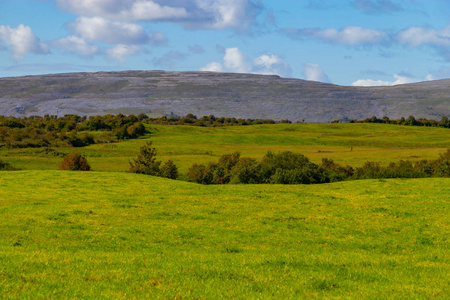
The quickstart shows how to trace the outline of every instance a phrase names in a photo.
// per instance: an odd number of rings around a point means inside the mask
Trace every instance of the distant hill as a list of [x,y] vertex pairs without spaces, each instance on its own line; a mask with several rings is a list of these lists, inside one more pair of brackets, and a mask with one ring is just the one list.
[[173,114],[181,116],[191,113],[198,116],[211,115],[227,117],[300,121],[322,123],[334,120],[363,119],[374,116],[395,119],[412,115],[418,118],[439,119],[443,116],[450,116],[450,79],[386,87],[349,87],[295,79],[289,79],[265,75],[205,72],[123,71],[115,72],[76,73],[0,78],[0,115],[17,116],[78,114],[76,115],[134,114],[147,113],[155,116]]

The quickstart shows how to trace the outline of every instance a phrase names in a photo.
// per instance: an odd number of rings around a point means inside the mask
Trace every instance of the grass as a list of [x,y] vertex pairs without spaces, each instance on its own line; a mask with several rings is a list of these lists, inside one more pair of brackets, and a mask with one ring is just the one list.
[[[181,173],[186,173],[188,168],[194,163],[216,161],[221,155],[238,151],[243,155],[259,159],[269,150],[276,151],[288,150],[302,153],[318,164],[324,156],[337,162],[357,167],[369,160],[387,164],[392,161],[406,160],[435,159],[450,146],[450,133],[449,129],[375,124],[278,124],[276,125],[261,125],[206,128],[187,126],[168,126],[158,125],[150,127],[152,134],[146,138],[111,144],[92,145],[82,149],[93,169],[99,171],[126,171],[129,167],[128,161],[137,155],[141,147],[149,137],[158,152],[158,159],[165,160],[172,159],[180,169]],[[0,150],[0,158],[22,169],[41,169],[56,170],[62,158],[51,154],[47,154],[41,149],[14,149],[12,150]],[[74,150],[73,148],[57,148],[57,152],[68,153]]]
[[255,185],[203,186],[189,183],[126,173],[48,171],[0,172],[0,296],[6,299],[90,298],[111,299],[171,298],[206,299],[229,298],[244,299],[355,298],[426,299],[430,298],[445,299],[450,298],[450,222],[450,179],[368,180],[309,186]]

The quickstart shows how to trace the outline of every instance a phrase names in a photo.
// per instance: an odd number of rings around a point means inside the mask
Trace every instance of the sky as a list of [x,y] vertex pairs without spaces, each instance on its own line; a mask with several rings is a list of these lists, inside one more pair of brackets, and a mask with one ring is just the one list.
[[59,73],[131,70],[204,71],[269,74],[348,86],[364,86],[391,85],[450,78],[450,0],[444,0],[0,0],[0,77]]

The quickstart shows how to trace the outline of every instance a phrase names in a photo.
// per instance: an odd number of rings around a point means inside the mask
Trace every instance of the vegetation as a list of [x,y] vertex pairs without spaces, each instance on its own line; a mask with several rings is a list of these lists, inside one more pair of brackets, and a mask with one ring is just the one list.
[[[73,152],[73,145],[55,143],[53,147],[33,148],[1,147],[0,154],[3,163],[20,167],[51,170],[2,172],[0,179],[0,294],[5,299],[102,298],[106,299],[171,298],[214,299],[218,298],[275,299],[385,298],[448,299],[450,229],[448,225],[450,178],[437,178],[450,175],[449,131],[444,128],[397,126],[370,123],[334,124],[265,124],[250,126],[170,126],[151,124],[150,119],[137,119],[151,135],[116,143],[96,143],[79,149],[78,160],[87,159],[94,170],[104,172],[65,172],[56,170],[64,157]],[[148,174],[216,185],[205,185],[141,175]],[[101,130],[76,132],[95,136],[110,132]],[[332,182],[319,185],[284,185],[299,182],[305,183]],[[420,177],[424,174],[435,178],[387,179],[391,177]],[[225,183],[250,183],[246,185],[218,185]],[[356,178],[361,180],[336,182]]]
[[[43,117],[35,116],[21,118],[0,116],[0,148],[28,148],[69,146],[74,147],[82,147],[97,143],[108,143],[126,139],[134,139],[144,135],[148,132],[143,124],[178,125],[188,125],[204,127],[273,124],[292,124],[290,120],[282,120],[278,122],[271,120],[224,118],[226,117],[204,116],[199,119],[194,114],[189,114],[184,117],[179,117],[174,115],[157,118],[150,118],[144,114],[127,116],[120,114],[118,115],[92,116],[88,118],[75,115],[67,115],[60,117],[47,115]],[[392,120],[386,117],[379,119],[374,117],[359,121],[352,120],[348,122],[397,124],[404,125],[450,128],[450,122],[447,117],[442,117],[441,121],[422,119],[416,120],[412,115],[408,119]]]
[[140,153],[137,158],[130,161],[130,167],[129,172],[134,173],[164,177],[172,179],[177,179],[178,175],[178,169],[175,165],[172,160],[167,161],[161,168],[161,161],[156,161],[156,149],[152,147],[152,141],[148,142],[140,148]]
[[[375,123],[394,124],[412,126],[416,126],[437,127],[450,128],[450,122],[447,116],[443,116],[440,121],[435,120],[431,120],[423,118],[416,119],[414,116],[409,116],[406,120],[403,116],[400,120],[390,120],[387,116],[380,119],[374,116],[372,118],[368,118],[359,122],[369,123]],[[358,122],[353,120],[350,122]]]
[[[366,161],[377,161],[383,166],[402,160],[408,160],[414,163],[421,160],[434,160],[450,146],[450,133],[448,129],[435,127],[400,126],[372,123],[346,123],[344,124],[267,124],[248,126],[230,126],[216,127],[145,125],[147,131],[152,134],[135,139],[128,139],[119,143],[103,143],[94,144],[76,149],[87,157],[92,168],[99,171],[115,171],[124,172],[129,170],[129,160],[139,154],[139,148],[151,139],[158,153],[158,158],[163,164],[168,160],[172,160],[179,169],[181,179],[187,180],[186,173],[194,163],[206,165],[210,162],[217,162],[222,155],[240,151],[242,157],[249,157],[259,161],[269,150],[275,153],[286,151],[303,154],[316,164],[320,165],[324,157],[344,166],[349,165],[354,168],[362,166]],[[56,147],[30,148],[10,148],[0,147],[0,159],[8,162],[20,169],[38,169],[57,170],[64,156],[74,151],[73,146],[63,145]],[[100,131],[91,133],[95,135],[104,133]]]
[[6,299],[102,298],[203,299],[231,298],[246,299],[355,299],[397,298],[402,299],[448,299],[450,230],[448,220],[450,209],[448,202],[450,178],[365,180],[318,185],[238,185],[206,186],[131,173],[39,171],[6,172],[0,177],[0,295]]
[[14,170],[14,168],[10,163],[0,160],[0,171],[5,171]]
[[63,161],[62,161],[59,169],[61,170],[80,171],[90,171],[91,168],[87,161],[86,157],[81,154],[78,152],[73,152],[64,157]]
[[260,162],[248,157],[241,157],[239,152],[223,155],[217,163],[201,164],[193,163],[188,172],[189,181],[204,184],[218,184],[235,183],[260,184],[264,183],[283,184],[309,184],[326,183],[346,180],[359,179],[404,178],[450,177],[450,149],[445,153],[440,155],[438,159],[432,161],[422,160],[415,163],[408,161],[391,162],[386,166],[381,166],[379,162],[367,162],[362,166],[355,169],[348,165],[344,166],[324,157],[320,165],[312,163],[305,155],[284,151],[276,154],[269,151]]
[[61,147],[59,146],[82,147],[97,143],[101,143],[114,142],[119,140],[136,138],[145,134],[146,130],[140,119],[134,115],[126,116],[120,114],[115,116],[111,115],[102,116],[82,117],[75,115],[66,115],[63,117],[51,116],[47,115],[43,117],[35,116],[22,118],[8,117],[0,116],[0,147],[11,148]]

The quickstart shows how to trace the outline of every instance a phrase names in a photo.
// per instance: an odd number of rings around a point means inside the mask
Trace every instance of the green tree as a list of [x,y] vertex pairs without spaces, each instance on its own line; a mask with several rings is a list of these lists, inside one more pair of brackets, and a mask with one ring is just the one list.
[[130,168],[129,172],[134,173],[158,176],[160,175],[160,169],[161,161],[156,161],[156,149],[152,147],[152,143],[151,141],[140,147],[140,153],[137,158],[130,161]]

